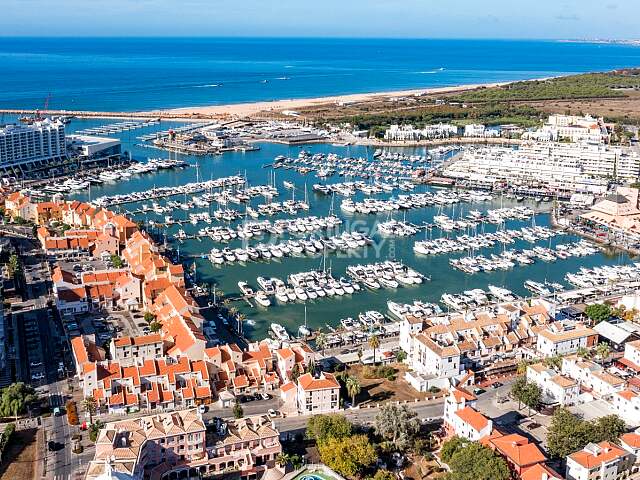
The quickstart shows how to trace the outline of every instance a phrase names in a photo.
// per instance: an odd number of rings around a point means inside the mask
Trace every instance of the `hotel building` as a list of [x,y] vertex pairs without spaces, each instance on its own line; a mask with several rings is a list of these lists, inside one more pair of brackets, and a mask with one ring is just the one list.
[[10,125],[0,128],[0,174],[4,175],[21,177],[26,171],[47,167],[50,162],[65,160],[66,154],[65,125],[61,122],[55,122],[47,119],[30,125]]

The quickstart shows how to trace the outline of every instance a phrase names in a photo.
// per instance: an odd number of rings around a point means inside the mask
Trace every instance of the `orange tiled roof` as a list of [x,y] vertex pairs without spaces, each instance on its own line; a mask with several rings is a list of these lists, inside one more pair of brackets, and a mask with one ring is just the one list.
[[465,407],[455,412],[455,413],[462,421],[469,425],[475,430],[479,432],[488,426],[488,420],[485,416],[478,412],[474,409],[470,407]]

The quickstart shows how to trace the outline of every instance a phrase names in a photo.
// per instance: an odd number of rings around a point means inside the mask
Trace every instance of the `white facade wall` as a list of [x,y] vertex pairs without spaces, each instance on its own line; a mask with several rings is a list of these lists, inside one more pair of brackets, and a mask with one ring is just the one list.
[[45,161],[66,156],[65,125],[61,122],[53,122],[47,119],[41,122],[37,122],[32,125],[9,125],[0,129],[0,167],[14,166],[30,162]]

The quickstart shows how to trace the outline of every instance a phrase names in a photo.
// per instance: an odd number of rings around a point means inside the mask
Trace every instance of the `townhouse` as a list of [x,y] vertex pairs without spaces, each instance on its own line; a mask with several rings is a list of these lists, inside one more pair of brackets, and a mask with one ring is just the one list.
[[607,371],[601,366],[593,362],[582,359],[576,355],[571,355],[562,358],[562,374],[577,381],[581,389],[590,393],[599,398],[608,399],[617,392],[621,391],[625,388],[626,384],[625,380]]
[[540,387],[542,394],[542,402],[546,404],[558,404],[562,406],[570,406],[574,405],[578,402],[579,386],[577,381],[567,376],[559,374],[553,369],[545,366],[542,362],[527,366],[526,377],[527,381],[535,384]]
[[135,337],[120,337],[112,341],[110,348],[111,359],[124,367],[128,367],[149,360],[161,358],[163,354],[163,342],[160,334],[153,334]]
[[303,372],[315,359],[315,355],[312,349],[305,344],[298,344],[275,350],[276,358],[276,366],[279,376],[285,381],[291,379],[291,374],[297,367],[298,373]]
[[280,384],[280,380],[274,366],[273,354],[266,342],[252,343],[245,352],[235,344],[230,344],[204,349],[204,358],[217,392],[227,391],[236,396],[247,394],[252,394],[262,391],[269,391],[277,389]]
[[406,380],[419,391],[426,391],[432,386],[442,387],[442,380],[458,377],[465,370],[472,369],[482,376],[487,376],[498,372],[515,370],[517,360],[523,356],[526,348],[531,347],[535,341],[535,329],[539,329],[546,325],[551,317],[548,309],[544,304],[527,305],[523,303],[507,303],[494,308],[450,316],[440,316],[414,322],[406,318],[402,320],[400,328],[400,346],[407,354],[407,360],[411,368],[405,375]]
[[585,348],[589,349],[597,345],[598,333],[592,329],[587,327],[583,323],[568,320],[554,322],[541,329],[537,333],[537,341],[536,348],[539,355],[544,358],[575,353],[581,348]]
[[610,442],[605,441],[598,444],[591,443],[587,445],[581,450],[568,456],[566,460],[566,480],[618,480],[624,478],[631,472],[634,462],[634,458],[631,453],[616,445]]
[[169,357],[155,359],[139,360],[134,364],[125,367],[117,362],[86,363],[82,371],[82,387],[85,396],[92,396],[98,401],[101,412],[116,413],[124,413],[141,410],[165,410],[177,408],[188,408],[212,402],[213,397],[207,365],[203,360],[189,360],[186,356],[174,361]]
[[297,402],[298,412],[303,415],[310,414],[320,414],[337,412],[340,407],[340,384],[332,374],[323,372],[317,378],[309,373],[302,375],[298,378],[297,389]]

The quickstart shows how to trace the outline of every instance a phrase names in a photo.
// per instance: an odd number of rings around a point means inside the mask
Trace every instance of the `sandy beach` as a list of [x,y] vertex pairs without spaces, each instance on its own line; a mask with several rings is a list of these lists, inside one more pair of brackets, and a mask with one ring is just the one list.
[[353,94],[313,98],[289,99],[248,103],[194,107],[186,107],[148,112],[149,114],[161,116],[192,115],[212,116],[223,115],[234,117],[244,117],[254,115],[261,112],[280,112],[289,110],[294,112],[298,109],[320,105],[333,104],[344,104],[362,102],[383,98],[394,98],[418,95],[439,94],[470,90],[482,87],[492,87],[505,85],[511,82],[476,84],[407,90],[384,92]]

